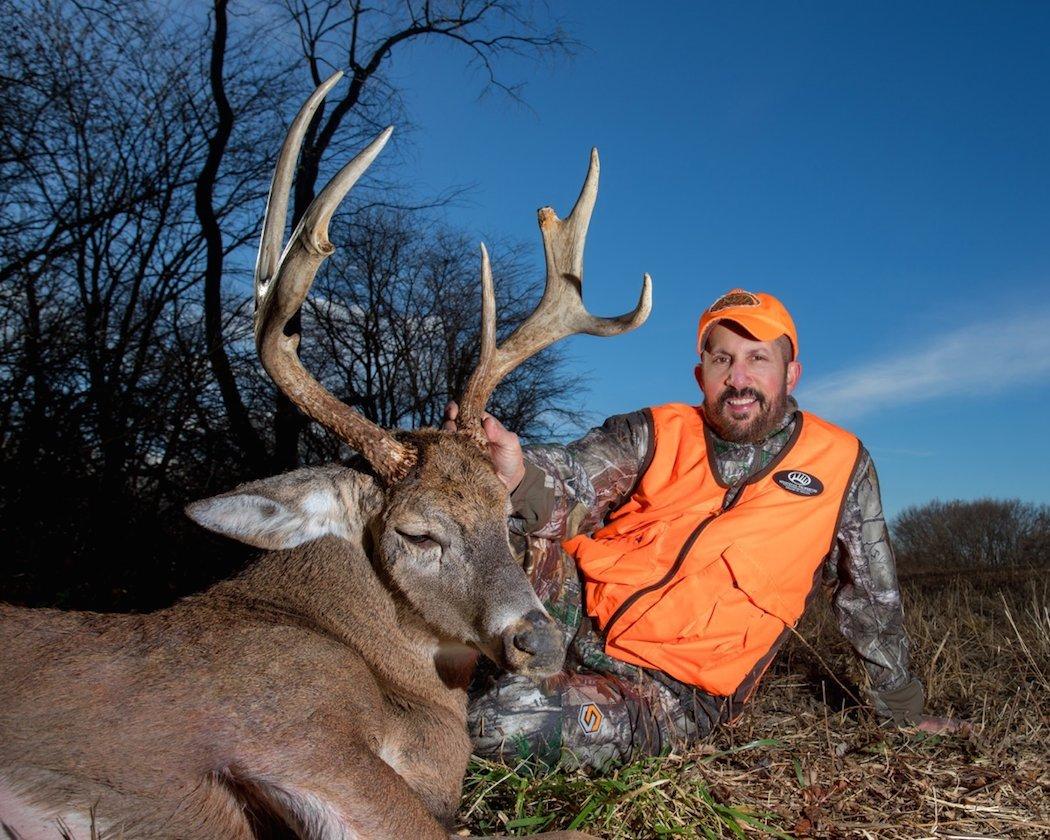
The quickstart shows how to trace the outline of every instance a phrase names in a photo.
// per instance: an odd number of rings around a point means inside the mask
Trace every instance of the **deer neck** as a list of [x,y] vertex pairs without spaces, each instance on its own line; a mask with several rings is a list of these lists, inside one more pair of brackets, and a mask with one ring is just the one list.
[[[362,546],[334,537],[325,537],[294,549],[268,553],[237,579],[218,585],[253,612],[265,612],[268,618],[301,624],[335,639],[358,654],[364,660],[387,695],[399,705],[425,704],[446,707],[465,717],[465,692],[441,665],[448,661],[441,639],[414,614],[385,583]],[[462,664],[461,655],[451,661]]]

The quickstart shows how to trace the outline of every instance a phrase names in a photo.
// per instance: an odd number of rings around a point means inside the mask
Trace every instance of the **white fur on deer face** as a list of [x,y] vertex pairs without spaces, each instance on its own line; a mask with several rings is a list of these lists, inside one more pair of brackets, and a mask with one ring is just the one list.
[[424,430],[409,435],[420,456],[409,476],[385,492],[357,472],[336,466],[304,469],[240,486],[236,491],[190,504],[186,513],[200,525],[260,548],[309,550],[309,542],[329,535],[370,548],[373,564],[400,603],[421,619],[440,642],[465,643],[512,671],[546,676],[560,669],[564,655],[562,636],[543,608],[509,546],[506,523],[507,493],[488,461],[471,441],[463,436]]

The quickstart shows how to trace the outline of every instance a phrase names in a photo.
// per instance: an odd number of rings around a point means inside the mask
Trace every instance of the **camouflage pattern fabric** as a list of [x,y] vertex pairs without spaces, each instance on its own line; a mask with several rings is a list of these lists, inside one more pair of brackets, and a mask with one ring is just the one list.
[[835,544],[824,565],[824,583],[830,592],[838,626],[862,661],[869,680],[868,692],[879,715],[899,723],[917,720],[922,714],[924,698],[922,683],[909,673],[909,641],[903,629],[903,613],[894,557],[884,516],[875,466],[867,451],[863,450],[846,501]]
[[[560,549],[561,540],[576,533],[593,531],[628,498],[650,461],[651,419],[647,410],[613,417],[572,444],[527,447],[527,477],[513,497],[512,537],[541,600],[562,627],[568,651],[564,673],[540,683],[512,675],[487,675],[472,688],[469,721],[476,752],[485,756],[526,757],[602,769],[642,754],[652,754],[706,736],[714,726],[739,714],[741,699],[714,697],[662,674],[628,664],[606,655],[602,638],[582,611],[582,586],[573,560]],[[863,449],[846,498],[835,544],[824,563],[823,574],[840,628],[865,666],[876,711],[899,722],[917,718],[922,712],[922,685],[908,672],[909,656],[893,556],[881,503],[877,477],[869,454]],[[783,448],[795,428],[797,405],[793,399],[778,429],[759,444],[735,444],[713,437],[713,462],[723,482],[738,490],[749,476],[764,468]]]

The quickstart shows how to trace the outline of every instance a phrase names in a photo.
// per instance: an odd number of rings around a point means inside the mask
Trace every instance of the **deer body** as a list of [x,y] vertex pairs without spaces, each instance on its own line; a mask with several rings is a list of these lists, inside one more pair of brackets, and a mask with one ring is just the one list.
[[[311,787],[311,775],[349,790],[357,773],[381,774],[376,758],[391,757],[401,778],[439,818],[449,819],[458,801],[458,785],[469,756],[463,691],[445,687],[435,670],[433,634],[399,623],[395,605],[360,546],[360,533],[353,542],[327,536],[304,546],[268,554],[244,574],[165,610],[142,617],[4,609],[0,643],[8,653],[0,670],[0,705],[20,722],[19,731],[5,731],[0,753],[9,786],[24,790],[37,806],[68,808],[68,791],[79,784],[78,803],[86,816],[93,806],[100,825],[119,826],[126,836],[177,837],[251,836],[248,826],[214,825],[215,814],[240,811],[238,788],[275,783],[324,802],[324,791]],[[414,757],[405,742],[429,746],[429,754]],[[274,755],[303,777],[286,778]],[[33,764],[19,765],[18,756],[32,749]],[[445,778],[433,779],[434,765],[446,770]],[[100,741],[112,743],[110,751],[93,749]],[[30,663],[49,662],[42,672]]]
[[[434,628],[399,589],[397,566],[419,561],[406,553],[383,554],[384,519],[398,513],[370,475],[331,466],[284,475],[202,504],[210,507],[199,516],[235,516],[243,535],[258,543],[267,520],[249,521],[239,507],[246,494],[284,507],[282,528],[303,535],[327,528],[331,532],[290,548],[268,552],[238,577],[149,615],[110,615],[6,607],[0,611],[0,710],[0,820],[19,837],[58,837],[58,817],[70,826],[94,821],[112,837],[254,837],[260,823],[276,821],[307,837],[448,837],[471,747],[465,729],[466,693],[455,672],[463,651]],[[431,433],[438,446],[420,447],[428,487],[466,469],[476,491],[461,491],[456,516],[476,535],[489,524],[476,518],[480,510],[491,515],[495,477],[478,456],[435,467],[427,452],[450,447],[456,455],[474,454],[451,434]],[[499,566],[474,557],[483,573],[474,584],[499,593],[496,610],[515,620],[540,607],[520,570],[511,563],[509,584]]]

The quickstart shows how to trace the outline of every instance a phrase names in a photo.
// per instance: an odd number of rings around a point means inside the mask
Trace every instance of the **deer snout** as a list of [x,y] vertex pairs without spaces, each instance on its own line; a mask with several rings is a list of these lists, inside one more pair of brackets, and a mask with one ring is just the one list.
[[514,672],[532,676],[550,676],[560,671],[564,660],[565,652],[562,634],[555,622],[542,610],[532,609],[502,633],[504,658],[507,669]]

